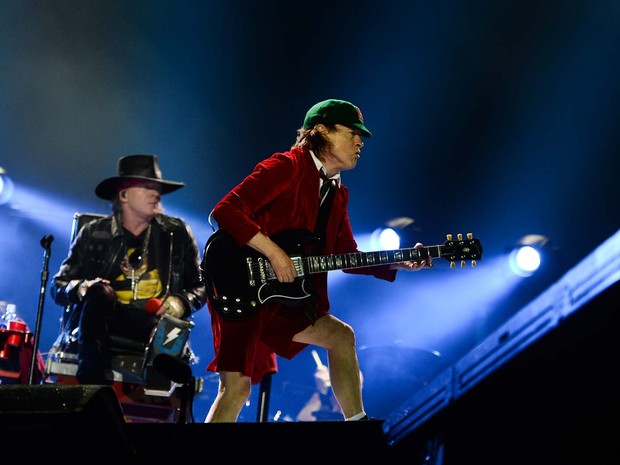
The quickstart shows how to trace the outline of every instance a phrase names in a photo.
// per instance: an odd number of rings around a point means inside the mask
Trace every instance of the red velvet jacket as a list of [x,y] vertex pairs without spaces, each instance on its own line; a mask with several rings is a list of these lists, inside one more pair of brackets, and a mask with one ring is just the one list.
[[[318,191],[319,181],[319,174],[309,152],[304,149],[294,148],[287,152],[276,153],[258,164],[252,172],[217,204],[212,214],[218,225],[232,236],[239,246],[243,246],[259,231],[268,236],[286,230],[301,229],[313,232],[319,205]],[[342,183],[336,191],[326,230],[325,246],[320,254],[331,254],[354,253],[359,251],[352,232],[347,208],[349,195],[348,189]],[[330,306],[327,291],[327,273],[313,274],[313,283],[318,294],[317,305],[320,313],[327,311]],[[374,275],[378,278],[390,281],[395,281],[396,271],[386,266],[342,270],[349,273]]]

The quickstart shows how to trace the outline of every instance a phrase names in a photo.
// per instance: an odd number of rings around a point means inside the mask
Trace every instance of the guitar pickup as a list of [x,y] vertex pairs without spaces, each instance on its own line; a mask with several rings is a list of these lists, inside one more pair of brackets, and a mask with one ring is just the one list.
[[296,257],[291,257],[291,258],[293,262],[297,273],[297,277],[303,277],[305,276],[305,272],[303,264],[304,264],[303,258],[298,256]]

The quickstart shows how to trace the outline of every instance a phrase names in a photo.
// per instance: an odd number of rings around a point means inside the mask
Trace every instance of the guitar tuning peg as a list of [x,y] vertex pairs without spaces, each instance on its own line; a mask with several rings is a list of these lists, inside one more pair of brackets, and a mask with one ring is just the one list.
[[447,234],[446,236],[448,241],[452,241],[452,234]]
[[450,264],[450,268],[455,268],[456,266],[455,262],[453,261],[451,261]]
[[466,263],[463,259],[461,262],[461,268],[464,268],[466,265]]
[[472,263],[472,267],[476,267],[477,265],[477,264],[476,260],[472,260],[471,265]]
[[473,234],[471,233],[467,233],[467,237],[469,240],[473,239]]
[[461,236],[463,235],[459,233],[458,235],[457,233],[457,238],[460,242],[461,241],[463,236]]

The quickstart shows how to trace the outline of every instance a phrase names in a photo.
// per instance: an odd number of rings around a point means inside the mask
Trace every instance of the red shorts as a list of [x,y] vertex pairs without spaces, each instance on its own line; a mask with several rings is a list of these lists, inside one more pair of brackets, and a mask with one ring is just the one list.
[[277,372],[277,365],[276,354],[290,360],[308,345],[292,341],[293,337],[310,325],[310,321],[306,315],[303,307],[293,307],[276,304],[268,304],[262,307],[257,315],[245,320],[237,321],[225,321],[214,311],[210,309],[215,355],[207,368],[208,371],[219,372],[223,371],[240,372],[244,375],[251,377],[253,385],[259,383],[264,375]]

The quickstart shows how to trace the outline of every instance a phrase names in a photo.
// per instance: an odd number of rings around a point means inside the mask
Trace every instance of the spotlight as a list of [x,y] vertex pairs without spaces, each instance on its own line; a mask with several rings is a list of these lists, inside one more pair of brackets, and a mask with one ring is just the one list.
[[13,183],[9,176],[7,175],[5,170],[0,166],[0,205],[3,205],[10,201],[13,193]]
[[541,267],[547,259],[546,255],[548,247],[549,240],[546,236],[534,234],[530,234],[522,237],[510,253],[509,262],[512,272],[518,276],[523,277],[529,277],[536,273]]
[[378,228],[371,234],[371,241],[374,250],[391,250],[400,248],[400,237],[394,229],[390,228]]
[[[413,225],[415,220],[409,217],[397,217],[386,222],[383,226],[376,229],[372,232],[370,239],[371,246],[373,250],[393,250],[401,248],[401,245],[412,241],[412,232],[414,229]],[[413,245],[412,243],[405,246]]]

